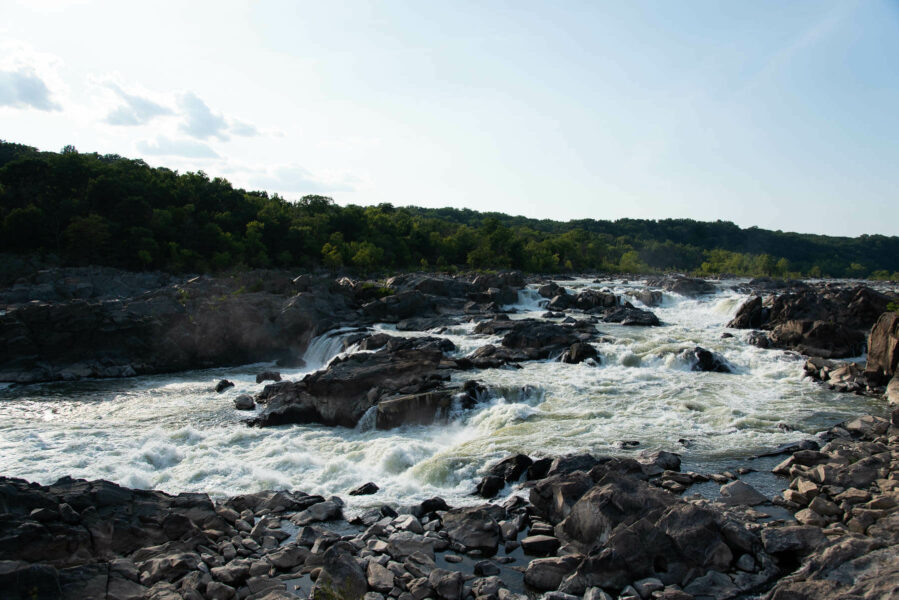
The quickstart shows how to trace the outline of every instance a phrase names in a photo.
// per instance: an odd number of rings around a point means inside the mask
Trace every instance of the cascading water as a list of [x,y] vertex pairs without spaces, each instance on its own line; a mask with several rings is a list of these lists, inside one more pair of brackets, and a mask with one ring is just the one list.
[[[374,428],[375,411],[368,412],[356,429],[298,425],[258,429],[245,426],[246,413],[233,410],[235,396],[260,391],[254,375],[271,365],[201,371],[172,375],[0,388],[0,473],[50,484],[61,476],[108,479],[134,487],[152,487],[171,492],[205,491],[215,495],[232,495],[266,489],[296,489],[325,495],[342,494],[364,482],[375,481],[381,489],[374,497],[346,497],[352,508],[388,502],[404,504],[438,494],[457,506],[475,501],[470,495],[485,466],[516,451],[540,457],[575,452],[630,455],[644,449],[661,448],[682,453],[686,468],[713,471],[729,460],[809,436],[852,414],[876,411],[876,402],[860,396],[835,394],[802,378],[801,358],[781,351],[760,349],[744,343],[746,331],[722,340],[723,327],[747,296],[723,286],[717,295],[694,299],[666,293],[660,306],[652,308],[664,325],[646,328],[600,323],[599,366],[542,361],[523,363],[521,369],[505,368],[454,373],[453,384],[476,378],[490,389],[474,408],[453,410],[444,424],[381,431]],[[281,374],[294,381],[343,353],[350,328],[315,337],[305,354],[306,368]],[[444,335],[464,354],[486,343],[498,343],[498,336],[473,336],[473,324],[465,323],[437,332],[397,332],[391,325],[375,328],[396,335]],[[735,367],[735,374],[693,372],[681,353],[698,345],[722,356]],[[543,299],[531,288],[520,293],[512,318],[541,317]],[[561,281],[568,289],[608,288],[618,294],[642,289],[642,283]],[[216,380],[226,377],[236,385],[221,395],[211,391]],[[622,440],[639,441],[637,448],[620,449]]]

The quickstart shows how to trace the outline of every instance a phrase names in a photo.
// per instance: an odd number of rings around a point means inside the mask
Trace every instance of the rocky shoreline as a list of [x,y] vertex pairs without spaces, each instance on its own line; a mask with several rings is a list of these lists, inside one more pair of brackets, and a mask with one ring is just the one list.
[[[543,594],[547,600],[765,598],[899,598],[899,408],[890,417],[864,416],[839,424],[815,439],[772,451],[784,457],[772,472],[783,479],[784,493],[769,499],[740,478],[752,468],[724,473],[682,472],[679,455],[657,449],[629,458],[582,455],[534,457],[513,455],[489,467],[472,506],[451,507],[438,497],[413,506],[382,505],[346,519],[344,500],[291,490],[268,491],[212,500],[208,495],[129,489],[109,482],[62,479],[49,486],[0,477],[0,587],[4,598],[212,599],[345,598],[372,600],[511,600]],[[575,293],[548,282],[537,291],[549,303],[543,319],[512,320],[502,306],[514,303],[526,280],[517,272],[457,278],[407,274],[380,284],[261,272],[228,279],[165,279],[117,284],[97,275],[89,290],[72,275],[60,285],[57,272],[45,299],[26,300],[30,284],[4,291],[0,330],[5,354],[0,357],[0,380],[22,382],[148,373],[263,360],[296,361],[313,336],[343,326],[355,328],[345,340],[365,350],[336,360],[299,381],[279,381],[278,373],[261,373],[256,381],[275,380],[254,397],[239,397],[240,408],[265,405],[250,424],[315,423],[356,427],[364,418],[380,429],[436,422],[451,404],[473,406],[485,397],[476,370],[551,358],[570,363],[600,360],[596,348],[606,342],[596,325],[605,322],[647,327],[660,324],[650,310],[664,291],[700,296],[716,289],[708,282],[684,278],[651,281],[634,298],[648,309],[637,308],[625,297],[589,289]],[[729,328],[753,328],[751,342],[806,354],[805,373],[835,390],[896,399],[899,315],[885,310],[897,297],[862,286],[836,286],[760,280],[749,285],[759,295],[743,304]],[[476,331],[502,340],[460,357],[440,334],[406,338],[370,331],[369,324],[390,321],[400,330],[436,331],[463,321],[476,321]],[[727,360],[699,347],[688,351],[693,369],[728,372]],[[711,481],[721,486],[711,499],[691,493],[691,487]],[[835,360],[858,355],[860,345],[868,348],[866,368]],[[464,384],[449,384],[452,372],[473,372]],[[376,481],[346,494],[377,494]],[[498,503],[487,501],[510,487],[514,492]]]
[[[768,499],[731,473],[710,475],[723,483],[716,501],[688,494],[692,484],[708,480],[710,474],[681,472],[679,456],[666,452],[643,453],[636,459],[581,455],[539,459],[515,455],[493,466],[478,490],[487,496],[496,479],[522,490],[501,502],[453,508],[438,497],[407,507],[379,506],[345,520],[342,500],[283,490],[242,495],[213,502],[207,495],[128,489],[109,482],[62,479],[49,487],[0,477],[0,586],[5,598],[210,599],[272,599],[303,597],[361,599],[513,600],[542,594],[549,600],[618,598],[624,600],[763,597],[772,599],[895,598],[899,587],[899,411],[894,409],[891,420],[867,416],[836,426],[817,439],[793,446],[773,471],[790,483],[781,495]],[[349,493],[377,493],[376,484]],[[779,517],[774,507],[785,507],[795,514]]]

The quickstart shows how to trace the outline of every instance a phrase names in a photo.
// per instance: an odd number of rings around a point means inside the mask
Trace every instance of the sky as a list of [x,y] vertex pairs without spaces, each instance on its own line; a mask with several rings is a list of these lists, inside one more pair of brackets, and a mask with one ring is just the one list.
[[0,0],[0,138],[53,151],[71,143],[80,151],[141,158],[151,165],[224,177],[240,188],[261,189],[295,200],[306,194],[327,194],[340,204],[454,207],[555,219],[684,218],[733,221],[741,226],[832,235],[899,234],[899,0],[578,2],[485,1],[176,1]]

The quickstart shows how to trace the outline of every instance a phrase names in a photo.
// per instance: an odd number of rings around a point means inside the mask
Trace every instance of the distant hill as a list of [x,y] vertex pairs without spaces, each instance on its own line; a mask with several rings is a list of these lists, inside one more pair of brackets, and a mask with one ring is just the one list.
[[99,264],[134,269],[203,272],[247,267],[344,268],[367,272],[428,268],[522,269],[533,272],[596,271],[625,272],[683,271],[704,274],[899,278],[899,238],[876,235],[851,238],[741,228],[727,221],[705,222],[683,219],[649,220],[620,219],[614,221],[586,219],[563,222],[452,208],[431,209],[390,205],[341,207],[325,196],[306,196],[295,203],[265,192],[236,189],[223,178],[210,178],[203,172],[181,174],[166,168],[151,168],[141,160],[77,151],[70,146],[57,153],[0,141],[0,252],[41,255],[68,264]]

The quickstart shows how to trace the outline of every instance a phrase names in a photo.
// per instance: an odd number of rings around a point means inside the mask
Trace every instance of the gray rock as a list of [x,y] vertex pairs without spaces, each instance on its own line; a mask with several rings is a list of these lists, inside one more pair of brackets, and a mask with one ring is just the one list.
[[722,499],[725,503],[736,505],[740,505],[753,506],[769,502],[769,499],[747,484],[740,480],[736,480],[720,487],[720,491]]

